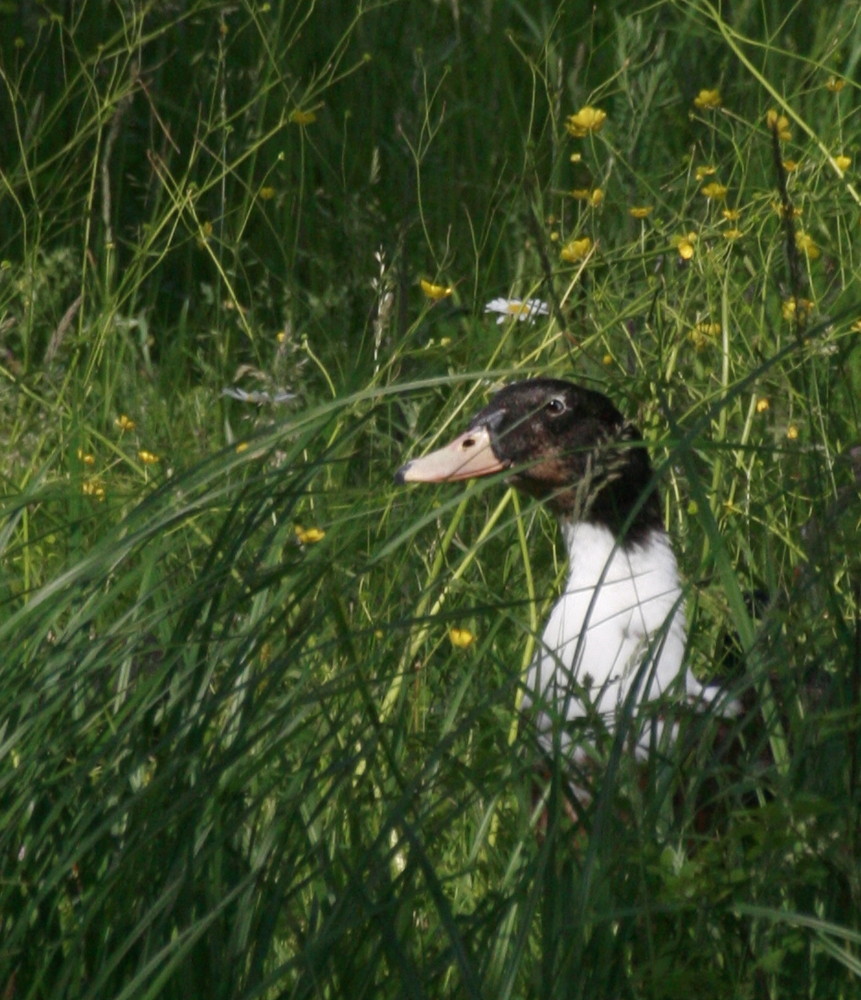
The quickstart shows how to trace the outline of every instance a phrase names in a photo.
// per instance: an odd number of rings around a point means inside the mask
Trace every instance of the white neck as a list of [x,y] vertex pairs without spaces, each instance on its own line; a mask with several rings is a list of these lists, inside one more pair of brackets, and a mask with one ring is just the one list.
[[[547,733],[560,720],[573,720],[600,713],[610,730],[630,694],[638,703],[657,697],[671,685],[682,671],[685,643],[685,625],[677,563],[665,531],[652,530],[642,543],[625,548],[619,545],[609,529],[595,524],[562,522],[562,529],[569,557],[569,575],[565,590],[552,612],[527,679],[526,703],[538,707],[538,727]],[[571,741],[564,735],[563,746]]]

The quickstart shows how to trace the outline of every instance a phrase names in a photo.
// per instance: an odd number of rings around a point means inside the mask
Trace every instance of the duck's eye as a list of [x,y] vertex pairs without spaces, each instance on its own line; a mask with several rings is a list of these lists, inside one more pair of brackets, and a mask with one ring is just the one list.
[[563,400],[557,396],[549,400],[545,405],[545,411],[552,416],[557,416],[565,412],[566,406]]

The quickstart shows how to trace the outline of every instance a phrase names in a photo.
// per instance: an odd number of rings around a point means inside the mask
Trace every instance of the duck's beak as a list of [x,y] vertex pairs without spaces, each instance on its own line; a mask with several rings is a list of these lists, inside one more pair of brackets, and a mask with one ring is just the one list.
[[447,445],[420,458],[412,460],[400,468],[395,475],[395,483],[416,482],[447,482],[479,477],[502,471],[507,468],[509,463],[500,460],[493,451],[489,429],[483,425],[466,432]]

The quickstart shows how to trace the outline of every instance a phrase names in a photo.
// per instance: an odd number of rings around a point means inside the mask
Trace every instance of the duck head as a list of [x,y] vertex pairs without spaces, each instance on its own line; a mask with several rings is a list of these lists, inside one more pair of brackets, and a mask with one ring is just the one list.
[[636,541],[642,532],[662,526],[650,463],[639,432],[625,420],[605,395],[564,380],[540,378],[514,383],[500,390],[470,423],[466,431],[444,447],[405,464],[396,474],[396,482],[449,482],[509,471],[508,481],[518,489],[545,502],[560,519],[601,523],[628,541]]

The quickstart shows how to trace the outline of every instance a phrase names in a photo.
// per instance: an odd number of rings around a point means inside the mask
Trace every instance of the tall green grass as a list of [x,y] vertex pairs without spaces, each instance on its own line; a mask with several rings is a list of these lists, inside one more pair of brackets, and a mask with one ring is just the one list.
[[[281,997],[856,997],[861,969],[859,850],[859,397],[859,5],[719,8],[705,2],[476,4],[302,2],[278,4],[85,4],[53,12],[24,3],[0,11],[0,412],[5,430],[0,523],[0,992],[8,998]],[[493,482],[418,491],[392,486],[401,461],[460,429],[496,383],[544,372],[599,386],[641,426],[651,447],[685,576],[694,670],[729,672],[751,710],[737,728],[738,760],[711,752],[717,720],[689,719],[680,750],[635,775],[620,746],[611,747],[576,831],[568,816],[564,762],[551,762],[542,807],[531,801],[537,747],[516,712],[519,683],[564,570],[549,515]],[[484,302],[508,294],[548,301],[548,320],[496,324]],[[587,105],[607,113],[602,129],[574,139],[565,119]],[[436,301],[422,294],[420,278],[452,291]],[[220,394],[230,385],[258,395],[255,404]],[[713,817],[704,830],[695,808],[706,801]],[[450,629],[467,630],[473,642],[455,646]]]

